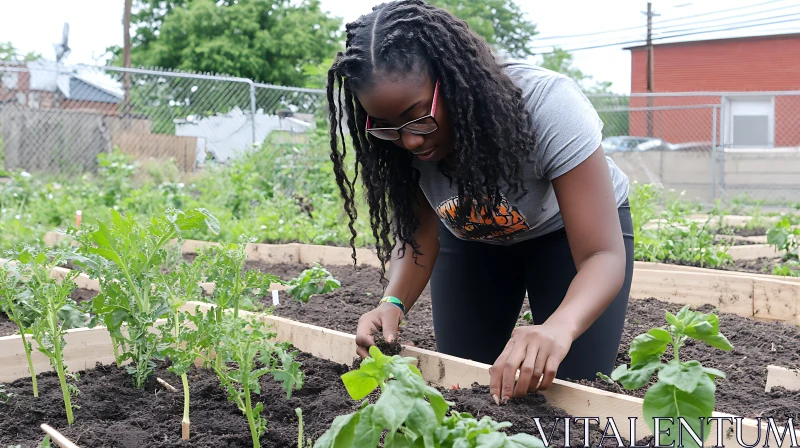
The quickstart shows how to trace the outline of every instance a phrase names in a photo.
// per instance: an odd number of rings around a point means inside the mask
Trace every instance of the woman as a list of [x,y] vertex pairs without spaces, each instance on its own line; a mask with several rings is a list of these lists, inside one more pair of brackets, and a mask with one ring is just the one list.
[[[369,14],[347,25],[346,52],[339,53],[328,75],[328,99],[330,107],[332,162],[355,240],[354,181],[346,177],[344,125],[348,128],[355,151],[356,173],[362,176],[383,277],[387,260],[391,268],[383,300],[360,318],[357,332],[357,353],[364,358],[378,328],[391,342],[401,321],[430,280],[437,351],[492,365],[490,391],[496,403],[523,396],[530,390],[547,390],[554,378],[593,379],[598,371],[609,375],[614,366],[625,316],[633,266],[633,229],[627,200],[628,180],[600,148],[602,122],[582,92],[571,79],[529,64],[499,64],[485,42],[453,15],[417,0],[406,0],[379,5]],[[527,291],[535,325],[515,327]]]

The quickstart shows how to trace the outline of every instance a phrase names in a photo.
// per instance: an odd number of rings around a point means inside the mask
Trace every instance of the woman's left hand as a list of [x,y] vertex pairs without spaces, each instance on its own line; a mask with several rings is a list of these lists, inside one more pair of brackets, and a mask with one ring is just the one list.
[[[490,391],[496,403],[506,403],[509,398],[520,398],[525,396],[529,390],[544,390],[548,389],[555,377],[559,365],[570,349],[573,339],[569,331],[561,325],[556,325],[545,323],[541,325],[520,326],[514,329],[511,337],[504,350],[489,370],[491,376],[490,385]],[[520,371],[519,379],[515,385],[516,370]],[[538,381],[543,377],[540,385]]]

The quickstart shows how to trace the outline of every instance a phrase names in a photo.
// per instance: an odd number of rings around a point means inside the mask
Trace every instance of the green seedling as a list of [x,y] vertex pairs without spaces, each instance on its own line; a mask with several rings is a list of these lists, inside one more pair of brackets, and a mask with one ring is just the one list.
[[[34,264],[19,263],[20,251],[27,254],[21,256],[27,260],[30,256],[24,247],[10,253],[13,259],[6,261],[0,268],[0,312],[4,312],[11,321],[17,326],[23,345],[31,376],[33,393],[34,397],[38,397],[38,388],[36,375],[31,357],[32,345],[29,338],[33,333],[33,325],[42,318],[40,310],[34,302],[34,290],[35,286],[31,281],[34,277],[33,272]],[[85,315],[78,310],[72,303],[66,303],[58,313],[65,330],[85,325]],[[78,258],[76,254],[68,249],[49,251],[44,255],[55,259],[38,268],[48,270],[67,259]]]
[[180,239],[183,232],[205,228],[219,233],[219,222],[204,209],[195,209],[188,212],[168,209],[163,217],[153,217],[147,220],[128,215],[124,217],[112,209],[110,223],[99,221],[97,226],[79,231],[70,230],[81,245],[80,250],[99,259],[86,270],[100,280],[101,291],[93,300],[91,306],[96,318],[92,320],[90,327],[101,321],[108,329],[112,339],[114,354],[119,367],[126,360],[132,361],[132,365],[125,365],[126,370],[133,376],[134,386],[141,389],[155,368],[154,359],[162,359],[164,347],[158,334],[153,330],[156,321],[170,314],[169,295],[158,284],[167,254],[166,244],[174,238]]
[[4,384],[0,384],[0,403],[5,404],[8,402],[8,401],[14,394],[8,391],[7,390],[5,385]]
[[[665,328],[654,328],[634,338],[629,349],[631,365],[620,365],[608,376],[598,372],[599,376],[609,382],[619,381],[626,390],[640,389],[649,383],[653,375],[657,373],[657,382],[648,389],[644,397],[643,414],[651,430],[654,431],[654,417],[672,418],[674,422],[660,425],[660,430],[669,432],[661,435],[660,445],[674,443],[680,431],[685,431],[678,418],[682,418],[695,432],[681,439],[688,446],[702,446],[710,431],[700,418],[707,419],[713,415],[715,400],[715,378],[725,378],[724,372],[716,369],[704,367],[697,360],[681,361],[679,355],[680,349],[690,339],[702,341],[713,347],[729,352],[733,347],[725,336],[719,332],[719,320],[716,314],[707,314],[691,310],[687,304],[675,315],[667,311],[665,317],[668,324]],[[672,360],[666,363],[660,361],[670,344],[673,349]],[[699,445],[694,438],[694,434],[701,439]]]
[[234,402],[247,419],[254,448],[260,447],[260,438],[266,430],[267,422],[261,415],[264,404],[260,402],[253,406],[251,394],[261,394],[259,378],[270,373],[275,380],[281,383],[286,393],[286,398],[291,398],[292,390],[302,388],[304,381],[304,375],[300,368],[300,363],[295,360],[295,354],[289,350],[288,344],[271,342],[276,334],[267,331],[268,326],[258,319],[247,319],[226,313],[221,321],[216,320],[217,312],[213,308],[206,313],[199,311],[186,318],[195,325],[198,334],[205,338],[202,344],[207,349],[212,347],[223,360],[221,367],[205,350],[198,354],[204,360],[206,365],[212,365],[227,393],[229,401]]
[[341,287],[341,283],[333,277],[331,273],[317,264],[313,267],[305,270],[297,277],[289,281],[286,292],[297,301],[307,303],[310,297],[314,295],[327,293],[335,290]]
[[70,271],[60,282],[51,276],[52,268],[66,258],[66,251],[36,251],[31,248],[25,248],[17,257],[24,281],[30,292],[28,304],[37,317],[30,326],[33,338],[37,343],[37,349],[48,357],[57,374],[62,392],[68,424],[72,424],[74,420],[71,396],[79,392],[75,386],[68,383],[67,378],[77,379],[77,375],[69,373],[64,364],[63,349],[66,343],[64,337],[67,327],[83,326],[88,319],[86,315],[75,314],[76,304],[70,297],[77,285],[74,280],[80,273],[76,271]]
[[446,401],[440,392],[427,384],[415,365],[416,358],[384,355],[375,345],[369,349],[370,356],[362,361],[358,370],[353,370],[342,375],[342,380],[351,398],[361,400],[380,388],[380,395],[373,405],[366,399],[357,412],[335,417],[331,426],[315,443],[314,448],[349,446],[378,446],[382,433],[387,430],[383,443],[383,447],[420,447],[425,446],[448,447],[472,447],[483,446],[523,448],[544,447],[543,443],[535,437],[527,434],[508,435],[499,430],[511,426],[508,422],[496,423],[487,416],[478,421],[468,414],[451,412],[448,417],[448,410],[452,403]]
[[783,261],[796,261],[800,260],[800,228],[793,228],[789,217],[784,217],[772,228],[767,231],[767,239],[769,244],[774,246],[779,251],[784,252],[783,257]]
[[[216,321],[222,321],[225,310],[232,309],[234,317],[238,317],[240,309],[251,310],[256,309],[257,297],[268,291],[271,284],[281,282],[276,276],[263,273],[257,270],[244,270],[247,257],[246,246],[255,240],[240,237],[239,244],[222,244],[217,247],[212,247],[202,250],[194,262],[201,269],[206,281],[214,283],[214,290],[209,301],[215,305]],[[218,355],[216,360],[217,368],[221,368],[222,358]]]
[[180,263],[169,273],[161,276],[159,287],[163,289],[163,293],[166,297],[170,312],[166,325],[161,327],[162,343],[165,347],[163,354],[170,359],[171,364],[168,370],[181,378],[184,395],[184,402],[183,417],[181,422],[182,440],[190,440],[190,393],[188,379],[188,372],[197,358],[200,351],[206,348],[203,344],[203,339],[196,329],[188,325],[187,313],[179,311],[188,301],[199,301],[202,294],[202,289],[198,283],[200,278],[198,265],[187,263]]
[[203,275],[206,277],[206,281],[214,283],[214,290],[210,301],[215,305],[220,314],[225,310],[232,309],[235,316],[239,315],[239,309],[252,310],[257,308],[257,298],[267,291],[272,283],[281,283],[277,276],[263,273],[257,270],[244,270],[247,258],[247,243],[255,243],[256,239],[240,237],[238,243],[221,244],[217,247],[210,247],[202,250],[194,262],[202,266]]

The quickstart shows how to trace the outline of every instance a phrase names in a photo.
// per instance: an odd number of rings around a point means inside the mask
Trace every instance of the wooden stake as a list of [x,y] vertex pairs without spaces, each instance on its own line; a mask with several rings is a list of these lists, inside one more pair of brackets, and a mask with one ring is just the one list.
[[80,229],[80,227],[82,219],[82,212],[81,210],[77,210],[76,213],[76,228],[79,229]]
[[156,378],[158,383],[160,384],[166,389],[171,392],[177,392],[177,389],[162,379],[160,378]]
[[800,390],[800,370],[793,370],[778,366],[770,365],[767,368],[767,376],[765,388],[765,392],[769,392],[774,387],[782,387],[790,391],[796,391]]
[[58,431],[46,424],[41,424],[40,427],[45,433],[49,435],[53,442],[62,448],[79,448],[78,446],[70,441],[64,436],[58,432]]

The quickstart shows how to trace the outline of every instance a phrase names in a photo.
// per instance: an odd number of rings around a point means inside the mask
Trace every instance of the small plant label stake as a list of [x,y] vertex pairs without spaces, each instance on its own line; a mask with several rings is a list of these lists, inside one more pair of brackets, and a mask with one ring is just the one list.
[[82,218],[82,212],[81,210],[77,210],[76,213],[76,229],[80,229]]
[[277,290],[273,290],[272,293],[272,301],[274,306],[278,306],[279,304],[279,291]]
[[56,444],[62,448],[79,448],[78,446],[69,440],[59,432],[53,428],[46,424],[41,424],[40,427],[45,433],[48,437],[52,439]]

